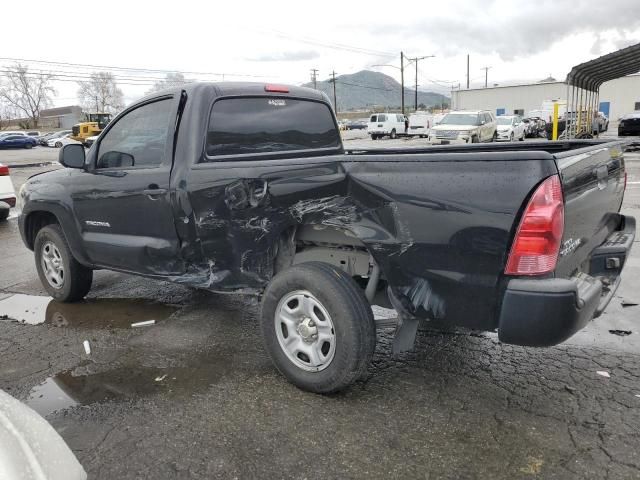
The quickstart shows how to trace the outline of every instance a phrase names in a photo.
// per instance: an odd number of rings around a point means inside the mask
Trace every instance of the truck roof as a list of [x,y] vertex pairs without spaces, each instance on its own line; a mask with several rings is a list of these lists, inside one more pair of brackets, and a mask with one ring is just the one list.
[[[214,90],[217,96],[254,95],[277,96],[289,96],[293,97],[306,98],[311,100],[322,101],[329,103],[329,98],[323,92],[311,88],[265,82],[194,82],[152,93],[143,97],[140,101],[168,94],[175,94],[184,90],[188,95],[195,93],[201,93],[207,90]],[[284,87],[288,89],[288,93],[276,92],[271,92],[266,90],[267,86]]]

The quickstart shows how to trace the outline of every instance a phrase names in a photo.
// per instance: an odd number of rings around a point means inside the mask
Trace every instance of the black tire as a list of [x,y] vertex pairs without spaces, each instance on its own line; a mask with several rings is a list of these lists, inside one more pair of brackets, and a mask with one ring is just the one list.
[[373,135],[372,133],[371,138],[373,140],[377,140],[377,135]]
[[[276,367],[291,383],[304,390],[316,393],[332,393],[348,387],[365,373],[373,355],[376,341],[376,330],[371,308],[362,290],[349,275],[340,269],[322,262],[310,262],[293,266],[276,275],[267,287],[262,301],[261,324],[265,347]],[[285,296],[304,290],[314,296],[328,313],[335,333],[335,349],[333,357],[323,369],[318,371],[308,371],[295,364],[282,347],[278,338],[276,319],[279,303]]]
[[493,135],[491,139],[491,142],[496,142],[497,140],[497,132],[494,131]]
[[34,146],[30,143],[27,143],[25,146],[26,149],[30,149]]
[[[42,284],[48,293],[56,300],[62,302],[73,302],[82,299],[90,290],[92,282],[93,270],[82,265],[73,257],[61,227],[56,224],[51,224],[39,230],[34,243],[34,248],[36,268]],[[45,273],[42,258],[44,253],[43,249],[47,244],[55,246],[59,253],[64,275],[61,283],[58,288],[49,281]]]
[[515,138],[513,131],[510,136],[510,142],[513,142]]
[[62,147],[62,143],[60,142],[56,142],[55,145],[56,148],[60,148]]
[[9,215],[10,211],[9,209],[2,209],[4,210],[0,210],[0,222],[6,221]]
[[478,137],[474,135],[471,139],[471,143],[479,143],[479,141]]
[[390,135],[390,139],[394,139],[397,138],[397,134],[395,129],[391,129],[393,130],[391,131],[389,137]]

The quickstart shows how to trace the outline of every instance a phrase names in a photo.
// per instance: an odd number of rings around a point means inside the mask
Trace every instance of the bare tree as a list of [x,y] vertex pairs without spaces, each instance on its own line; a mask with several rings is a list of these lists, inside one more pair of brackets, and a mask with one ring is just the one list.
[[29,123],[34,127],[38,126],[41,110],[51,105],[51,97],[57,94],[51,83],[55,76],[47,73],[30,73],[28,67],[17,63],[7,70],[5,83],[0,88],[0,98],[4,100],[8,109],[13,110],[19,115],[25,115]]
[[78,82],[80,87],[78,91],[78,97],[81,104],[84,108],[95,112],[106,113],[116,113],[124,107],[124,96],[122,90],[118,88],[116,80],[112,73],[108,72],[98,72],[91,74],[89,81]]
[[175,73],[166,73],[165,79],[157,81],[153,86],[147,93],[147,94],[182,85],[195,82],[194,80],[186,79],[182,73],[177,72]]

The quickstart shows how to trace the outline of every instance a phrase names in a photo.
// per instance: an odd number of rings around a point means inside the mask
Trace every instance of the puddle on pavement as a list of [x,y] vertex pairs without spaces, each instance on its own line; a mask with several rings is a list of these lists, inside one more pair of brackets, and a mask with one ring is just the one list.
[[232,356],[222,356],[214,354],[206,354],[191,360],[190,365],[177,367],[157,368],[138,365],[120,367],[107,371],[86,375],[75,375],[69,371],[60,373],[47,379],[32,389],[25,403],[41,415],[46,416],[56,411],[80,405],[87,405],[110,400],[132,399],[162,393],[171,395],[190,394],[204,391],[214,384],[220,381],[225,374],[232,370]]
[[130,328],[132,323],[153,320],[157,322],[167,318],[179,308],[173,306],[142,299],[116,299],[112,298],[96,299],[89,299],[75,303],[60,303],[48,297],[19,294],[14,294],[7,298],[0,300],[0,319],[16,321],[33,325],[45,323],[58,327],[91,328]]

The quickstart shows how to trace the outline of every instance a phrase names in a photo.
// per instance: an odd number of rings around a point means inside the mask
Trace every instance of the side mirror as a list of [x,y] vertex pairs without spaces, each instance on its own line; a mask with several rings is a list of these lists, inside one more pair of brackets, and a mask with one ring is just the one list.
[[124,168],[133,167],[135,162],[133,156],[127,153],[115,151],[110,151],[103,154],[98,161],[97,168]]
[[79,144],[68,144],[63,146],[59,153],[59,163],[67,168],[76,168],[80,169],[84,168],[85,162],[85,151],[83,145]]

